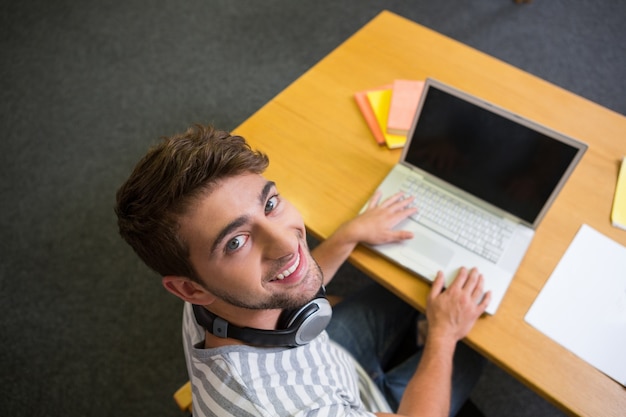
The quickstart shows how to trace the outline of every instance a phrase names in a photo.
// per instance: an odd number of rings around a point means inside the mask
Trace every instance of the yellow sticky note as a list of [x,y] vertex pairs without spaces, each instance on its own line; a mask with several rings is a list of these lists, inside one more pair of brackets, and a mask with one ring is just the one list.
[[406,142],[406,135],[401,135],[389,134],[386,130],[387,121],[392,91],[391,89],[384,89],[386,90],[368,91],[366,94],[379,125],[383,133],[388,148],[393,149],[403,147]]
[[623,157],[618,176],[612,209],[611,216],[612,225],[626,230],[626,157]]

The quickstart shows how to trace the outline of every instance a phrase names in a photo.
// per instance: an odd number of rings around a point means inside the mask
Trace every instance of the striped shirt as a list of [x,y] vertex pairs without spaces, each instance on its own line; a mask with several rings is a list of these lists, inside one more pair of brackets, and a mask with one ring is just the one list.
[[203,350],[204,329],[197,325],[190,304],[185,303],[183,322],[183,340],[187,365],[192,387],[194,417],[209,416],[262,416],[267,417],[290,416],[372,416],[375,411],[391,411],[381,393],[361,368],[345,350],[331,341],[325,331],[307,345],[294,348],[264,348],[236,345]]

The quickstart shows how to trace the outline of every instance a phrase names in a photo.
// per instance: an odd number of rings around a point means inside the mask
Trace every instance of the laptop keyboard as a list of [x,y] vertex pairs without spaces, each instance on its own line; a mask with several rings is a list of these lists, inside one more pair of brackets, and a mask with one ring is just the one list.
[[408,177],[402,185],[401,190],[405,193],[415,197],[413,205],[418,208],[418,212],[410,217],[415,221],[494,263],[498,261],[513,233],[513,223],[479,209],[419,179]]

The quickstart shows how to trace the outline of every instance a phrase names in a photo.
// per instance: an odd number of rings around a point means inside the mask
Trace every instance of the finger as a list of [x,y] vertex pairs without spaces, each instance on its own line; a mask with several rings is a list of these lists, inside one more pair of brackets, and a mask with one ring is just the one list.
[[407,230],[394,230],[390,232],[382,239],[384,243],[388,243],[399,242],[404,240],[413,239],[413,232],[411,232]]
[[483,296],[484,290],[484,278],[482,274],[478,274],[478,278],[477,281],[472,290],[471,296],[474,302],[477,304],[480,302]]
[[377,206],[382,196],[382,192],[379,190],[377,190],[369,200],[367,208],[370,209]]
[[397,209],[393,206],[389,208],[392,212],[392,216],[391,218],[397,223],[416,213],[418,211],[417,208],[410,206],[404,207],[400,207]]
[[431,300],[435,298],[442,292],[444,285],[444,275],[442,271],[438,271],[434,281],[433,282],[431,290],[429,296]]
[[393,203],[393,205],[396,205],[402,208],[407,208],[412,204],[415,199],[415,196],[411,195],[407,195],[403,193],[400,193],[398,200]]
[[388,207],[393,205],[397,203],[401,204],[404,202],[405,198],[404,199],[405,194],[403,192],[399,192],[391,196],[381,203],[382,208],[383,207]]
[[478,272],[477,268],[474,267],[469,271],[467,279],[465,283],[464,288],[468,288],[468,291],[473,292],[480,281],[480,277],[482,277],[482,275]]
[[484,295],[482,300],[478,306],[479,310],[481,313],[481,314],[485,311],[489,304],[491,300],[492,296],[491,291],[487,291]]
[[468,277],[468,272],[466,268],[465,267],[461,267],[458,272],[457,276],[451,286],[451,288],[463,288]]

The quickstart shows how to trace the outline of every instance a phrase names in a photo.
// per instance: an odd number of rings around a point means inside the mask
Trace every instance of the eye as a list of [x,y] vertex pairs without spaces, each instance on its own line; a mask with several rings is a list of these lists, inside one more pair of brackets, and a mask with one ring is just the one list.
[[271,212],[277,207],[279,203],[279,199],[278,195],[275,195],[268,199],[266,203],[265,208],[265,214],[269,214]]
[[233,252],[237,250],[243,246],[246,242],[248,238],[246,235],[239,235],[229,240],[226,244],[226,249],[225,247],[226,252]]

